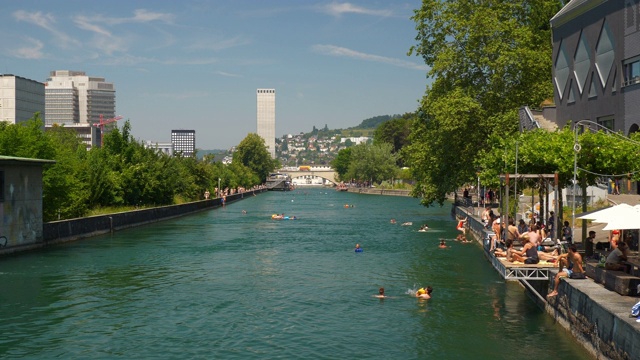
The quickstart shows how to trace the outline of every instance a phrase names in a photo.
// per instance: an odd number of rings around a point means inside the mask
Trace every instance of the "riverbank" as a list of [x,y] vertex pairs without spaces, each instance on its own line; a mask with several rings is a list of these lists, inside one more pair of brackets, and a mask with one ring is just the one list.
[[[518,280],[523,286],[532,299],[551,316],[597,359],[613,359],[617,360],[640,359],[640,323],[629,317],[631,308],[638,300],[638,297],[622,296],[615,292],[608,290],[601,284],[595,282],[589,278],[581,280],[563,278],[558,289],[559,296],[549,298],[545,297],[554,283],[554,278],[559,269],[547,270],[548,277],[544,280]],[[487,236],[480,218],[466,208],[455,206],[454,213],[459,216],[468,218],[467,224],[469,231],[482,246],[484,254],[491,263],[495,264],[495,258],[486,245]]]
[[[182,204],[148,208],[123,212],[49,222],[43,224],[43,238],[41,242],[31,243],[3,248],[0,249],[0,256],[33,250],[62,243],[78,240],[103,234],[171,219],[178,217],[224,206],[221,197]],[[230,195],[225,198],[226,204],[241,200],[249,196],[253,196],[267,190],[258,189]]]
[[347,191],[350,192],[355,193],[368,194],[377,195],[400,196],[410,196],[410,190],[388,189],[371,188],[365,187],[349,187]]

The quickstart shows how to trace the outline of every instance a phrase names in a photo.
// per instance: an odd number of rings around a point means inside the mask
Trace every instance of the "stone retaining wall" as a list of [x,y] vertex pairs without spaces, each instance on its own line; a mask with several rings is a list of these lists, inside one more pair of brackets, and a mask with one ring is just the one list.
[[[222,206],[221,198],[217,198],[183,204],[157,207],[124,212],[44,223],[42,241],[13,247],[2,248],[0,255],[35,249],[50,245],[77,240],[128,228],[165,220]],[[226,197],[226,204],[231,203],[267,190],[254,190],[238,194],[234,194]]]
[[367,188],[349,187],[348,192],[379,195],[402,196],[410,196],[410,190],[385,189],[371,188]]

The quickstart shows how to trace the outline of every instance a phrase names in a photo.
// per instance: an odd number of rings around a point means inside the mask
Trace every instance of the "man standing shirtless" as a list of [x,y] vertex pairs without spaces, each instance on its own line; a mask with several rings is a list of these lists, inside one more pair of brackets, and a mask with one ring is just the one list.
[[554,290],[546,296],[551,297],[558,295],[558,289],[561,277],[571,277],[571,273],[579,273],[583,274],[584,272],[582,264],[582,257],[577,251],[576,244],[571,244],[568,249],[568,253],[560,255],[558,259],[559,268],[561,271],[557,273],[555,277],[555,281]]

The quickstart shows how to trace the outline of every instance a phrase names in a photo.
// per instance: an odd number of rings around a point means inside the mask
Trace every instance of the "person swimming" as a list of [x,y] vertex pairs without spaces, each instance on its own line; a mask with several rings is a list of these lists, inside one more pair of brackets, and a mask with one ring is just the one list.
[[441,240],[440,245],[439,243],[439,248],[447,248],[447,244],[446,246],[445,240]]
[[381,298],[386,298],[387,296],[385,295],[385,291],[383,287],[380,287],[379,289],[379,293],[376,295],[372,295],[375,297],[379,298],[383,299]]
[[433,290],[434,289],[430,286],[426,287],[428,288],[420,288],[416,293],[416,297],[420,299],[429,299],[431,298],[431,294]]
[[418,231],[420,232],[424,232],[429,229],[428,228],[427,224],[423,224],[419,229]]
[[358,253],[363,252],[363,250],[360,246],[359,244],[356,244],[355,248],[355,252]]

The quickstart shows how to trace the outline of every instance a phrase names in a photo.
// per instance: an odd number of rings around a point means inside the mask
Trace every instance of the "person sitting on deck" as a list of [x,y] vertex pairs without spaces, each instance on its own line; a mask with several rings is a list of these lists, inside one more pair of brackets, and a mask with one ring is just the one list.
[[621,270],[629,273],[629,267],[622,262],[627,260],[627,252],[628,248],[625,242],[619,242],[617,247],[607,256],[605,263],[605,270]]
[[[540,258],[539,257],[537,249],[537,245],[538,237],[537,239],[535,232],[529,232],[529,241],[526,243],[521,251],[515,253],[519,255],[524,258],[524,264],[535,264],[539,263]],[[532,229],[536,226],[534,225]]]
[[517,250],[514,249],[513,244],[513,240],[507,240],[506,243],[507,248],[506,251],[504,251],[500,249],[496,249],[495,256],[498,257],[506,257],[506,260],[510,262],[518,261],[523,262],[527,259],[526,258],[519,254]]
[[559,256],[558,262],[560,271],[556,274],[554,282],[555,282],[553,291],[546,296],[551,297],[558,295],[558,289],[561,277],[580,278],[584,278],[584,271],[582,263],[582,257],[578,252],[575,244],[571,244],[568,249],[568,252]]
[[514,241],[519,238],[521,236],[519,231],[515,224],[514,220],[511,218],[509,218],[508,223],[506,237],[507,241],[510,240]]
[[522,219],[520,219],[517,226],[518,232],[520,235],[521,236],[528,231],[528,227],[524,220]]

